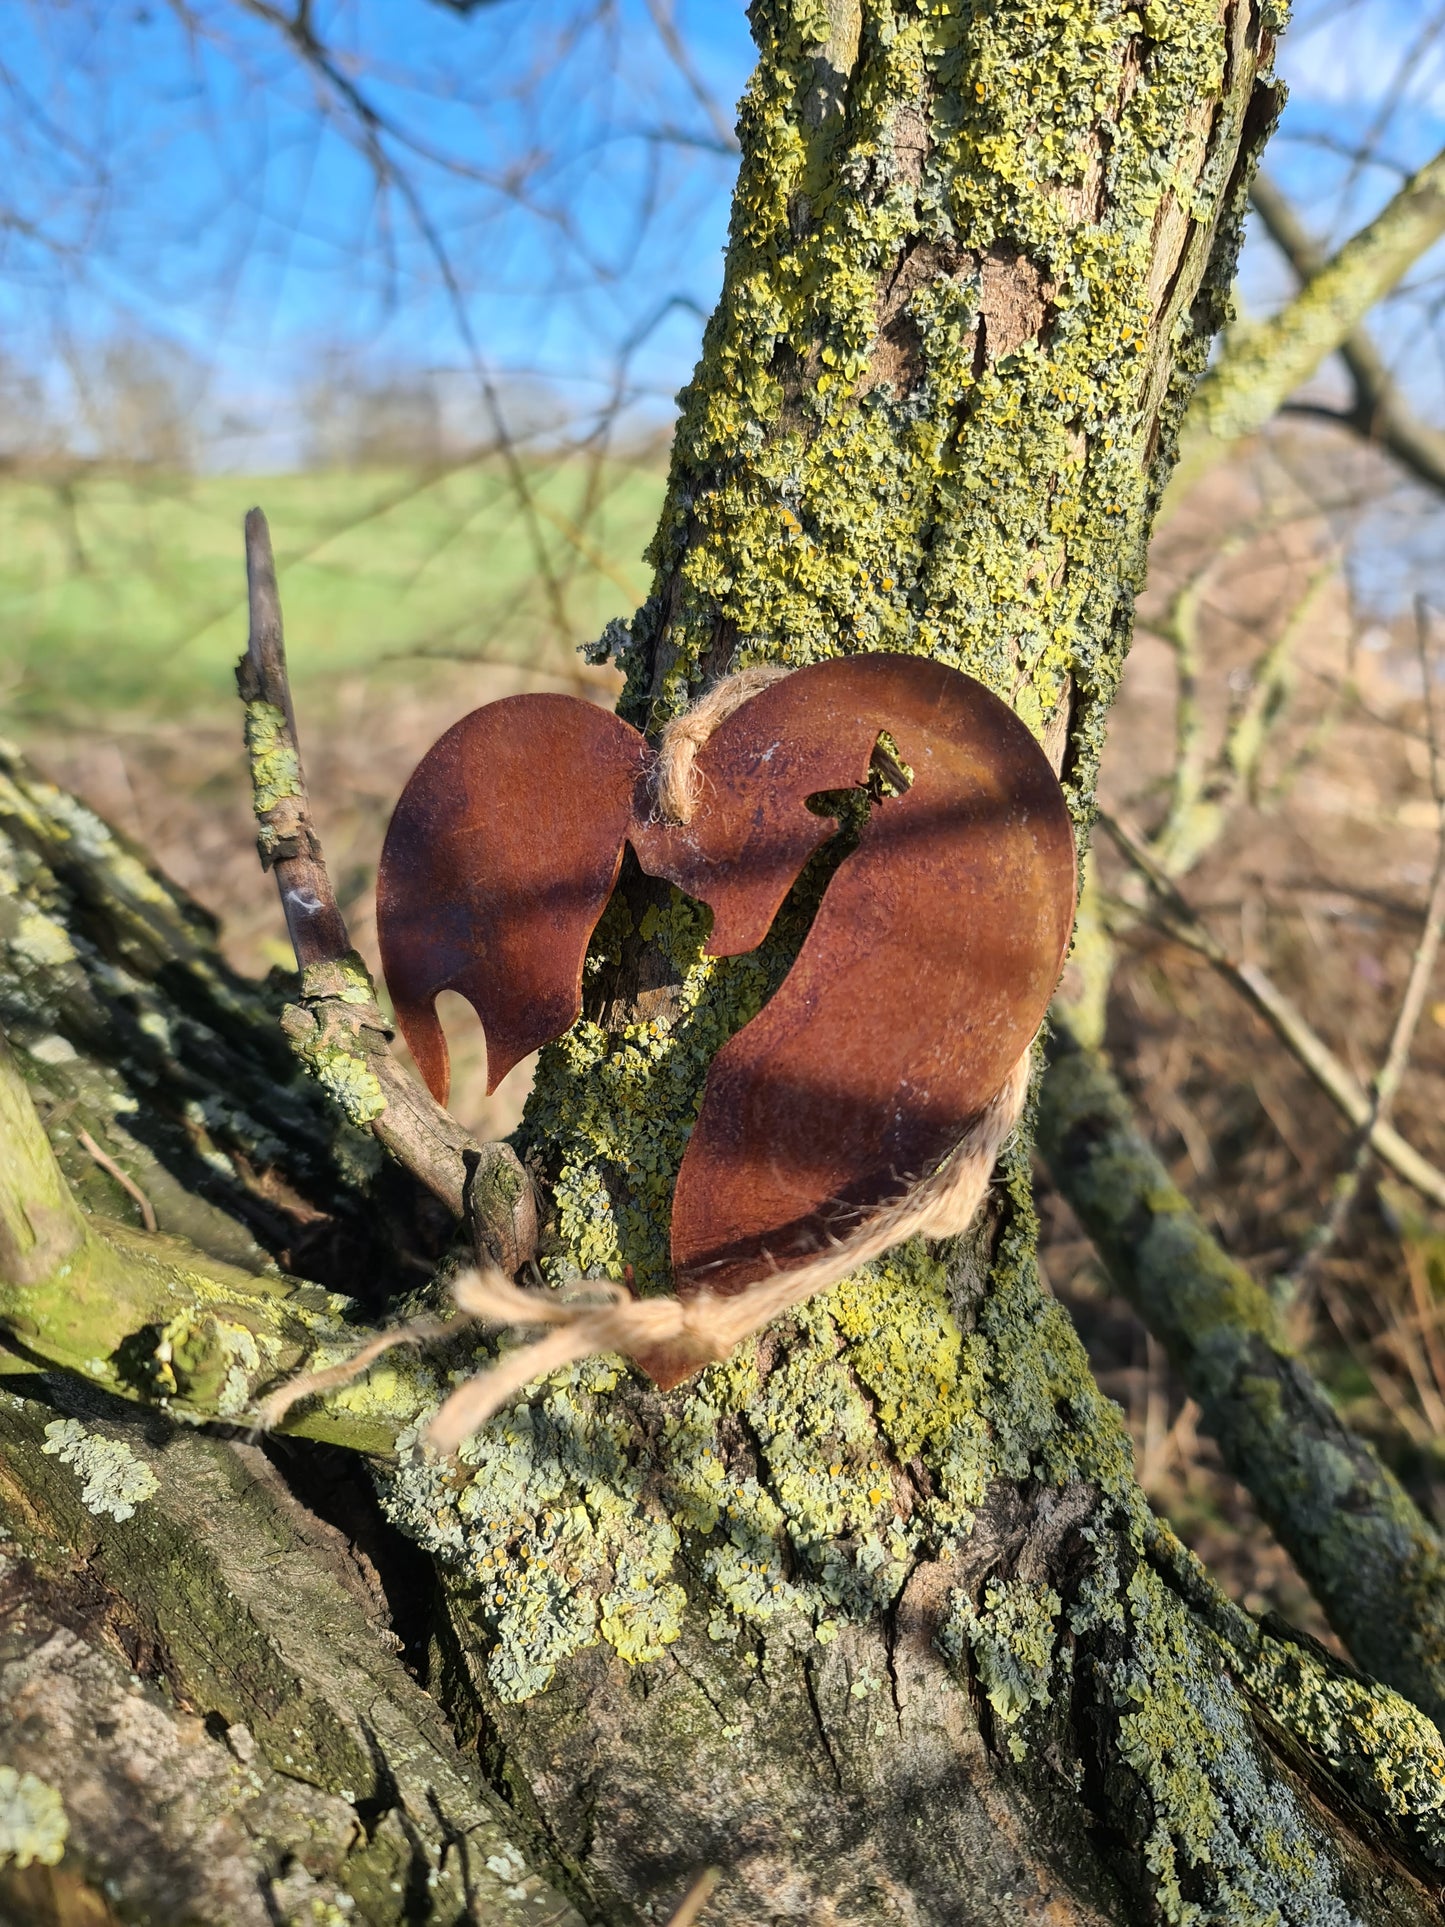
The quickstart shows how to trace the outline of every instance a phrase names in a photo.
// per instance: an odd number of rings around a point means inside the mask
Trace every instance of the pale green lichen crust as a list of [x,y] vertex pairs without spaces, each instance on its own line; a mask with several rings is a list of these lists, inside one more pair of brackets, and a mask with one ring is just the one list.
[[915,1561],[958,1545],[996,1478],[1084,1481],[1128,1504],[1132,1460],[1117,1414],[1095,1389],[1075,1333],[1036,1277],[1026,1158],[1016,1149],[1006,1167],[1010,1217],[997,1243],[993,1288],[967,1331],[959,1321],[951,1265],[916,1242],[848,1280],[779,1329],[772,1357],[750,1345],[664,1402],[607,1360],[559,1370],[502,1412],[446,1466],[420,1456],[404,1437],[398,1462],[381,1473],[386,1506],[398,1523],[465,1571],[494,1689],[506,1701],[541,1691],[562,1659],[602,1639],[629,1661],[652,1659],[680,1633],[690,1573],[706,1587],[712,1636],[724,1640],[761,1625],[802,1643],[835,1637],[839,1624],[877,1617],[895,1601]]
[[1198,1623],[1158,1575],[1141,1563],[1124,1582],[1105,1554],[1094,1580],[1069,1612],[1074,1635],[1097,1644],[1095,1690],[1116,1720],[1114,1746],[1123,1765],[1136,1779],[1139,1795],[1132,1817],[1152,1899],[1163,1918],[1182,1927],[1226,1922],[1235,1927],[1349,1927],[1358,1917],[1339,1895],[1339,1869],[1320,1819],[1269,1762],[1226,1669],[1234,1656]]
[[46,1442],[42,1450],[73,1468],[81,1482],[81,1503],[94,1515],[125,1521],[159,1489],[154,1475],[124,1442],[88,1433],[76,1419],[50,1421],[45,1428]]
[[1305,1645],[1266,1634],[1244,1676],[1251,1692],[1281,1725],[1308,1745],[1368,1807],[1404,1820],[1437,1866],[1445,1867],[1445,1746],[1436,1727],[1413,1704],[1378,1683],[1355,1676]]
[[352,951],[340,958],[311,964],[301,973],[301,1002],[285,1006],[281,1025],[300,1061],[354,1126],[363,1131],[388,1108],[385,1093],[367,1054],[368,1044],[373,1048],[391,1034],[376,1002],[375,986],[360,953]]
[[[1046,1705],[1055,1689],[1054,1673],[1058,1648],[1057,1628],[1063,1602],[1054,1588],[1015,1578],[988,1582],[980,1611],[964,1591],[954,1590],[936,1644],[946,1656],[958,1662],[969,1651],[980,1684],[999,1724],[1006,1728],[1016,1725],[1032,1707]],[[1015,1758],[1023,1759],[1027,1749],[1019,1736],[1009,1733],[1006,1740]]]
[[32,1864],[55,1865],[62,1859],[68,1834],[68,1821],[60,1794],[31,1772],[19,1772],[9,1765],[0,1765],[0,1866],[10,1864],[22,1869]]
[[153,1350],[156,1385],[163,1397],[181,1393],[199,1407],[226,1419],[240,1418],[251,1408],[255,1386],[262,1375],[264,1363],[274,1364],[280,1349],[273,1334],[263,1331],[259,1334],[233,1316],[228,1318],[210,1309],[188,1309],[166,1323]]
[[290,742],[285,714],[278,706],[256,698],[245,704],[245,743],[250,758],[254,811],[259,819],[286,799],[297,799],[304,796],[298,754]]
[[349,999],[316,1005],[290,1004],[283,1011],[282,1026],[301,1063],[354,1126],[364,1129],[387,1110],[387,1100],[377,1075],[359,1046],[360,1018]]
[[[1225,57],[1218,7],[1200,0],[1140,11],[1121,4],[866,7],[859,62],[847,89],[847,117],[799,113],[829,21],[826,5],[772,3],[751,9],[761,59],[739,114],[744,158],[734,202],[725,285],[676,434],[668,505],[652,550],[659,582],[622,649],[632,714],[679,707],[715,655],[719,626],[736,638],[734,661],[808,662],[872,647],[924,653],[978,675],[1040,728],[1072,675],[1094,702],[1106,701],[1119,671],[1116,622],[1141,574],[1157,393],[1150,392],[1158,221],[1180,208],[1207,227],[1229,182],[1205,153],[1208,101],[1218,96]],[[1188,308],[1165,315],[1172,350],[1197,371],[1204,347]],[[1097,123],[1128,85],[1117,134],[1101,152]],[[649,654],[665,613],[667,666],[654,687]],[[1097,192],[1101,218],[1080,221],[1079,210]],[[1009,280],[1012,317],[994,293]]]

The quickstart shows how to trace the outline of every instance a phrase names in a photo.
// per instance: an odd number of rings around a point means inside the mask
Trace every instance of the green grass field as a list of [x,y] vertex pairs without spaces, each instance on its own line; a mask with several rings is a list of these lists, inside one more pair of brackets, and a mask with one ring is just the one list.
[[546,586],[526,516],[499,463],[488,460],[432,477],[383,472],[237,477],[80,476],[68,486],[18,478],[0,483],[0,711],[11,734],[54,723],[83,728],[122,716],[173,719],[210,711],[233,695],[232,671],[246,636],[242,515],[259,502],[273,529],[294,685],[318,703],[328,682],[411,656],[448,655],[540,663],[567,673],[577,662],[572,650],[614,615],[632,611],[647,590],[648,573],[640,557],[653,529],[664,486],[661,467],[612,462],[593,475],[574,459],[527,469],[538,522],[563,605],[564,626]]

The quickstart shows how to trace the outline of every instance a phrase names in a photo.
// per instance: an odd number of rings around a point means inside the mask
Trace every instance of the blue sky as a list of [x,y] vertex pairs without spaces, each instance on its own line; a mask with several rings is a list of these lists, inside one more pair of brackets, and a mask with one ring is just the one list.
[[[7,193],[18,220],[0,244],[0,336],[27,360],[44,360],[57,340],[87,342],[117,327],[158,334],[225,368],[225,386],[240,393],[282,389],[318,345],[347,343],[368,359],[468,369],[478,351],[493,368],[538,371],[556,383],[607,379],[622,347],[634,343],[637,383],[664,398],[686,373],[704,311],[716,292],[733,160],[656,32],[644,0],[624,0],[586,30],[569,34],[583,6],[508,0],[467,20],[419,0],[317,6],[317,21],[344,83],[352,78],[397,133],[383,142],[417,194],[446,258],[424,235],[404,187],[378,197],[375,171],[348,130],[356,125],[273,32],[225,0],[200,0],[193,10],[206,32],[185,36],[167,6],[11,4],[2,59],[10,86],[0,140],[18,161]],[[720,105],[724,134],[751,62],[742,9],[706,0],[680,8],[677,25]]]
[[[337,59],[333,80],[317,82],[273,29],[229,0],[189,0],[189,28],[167,0],[0,0],[0,144],[14,162],[0,196],[0,348],[53,374],[117,329],[158,337],[212,367],[215,410],[271,431],[234,437],[236,458],[286,457],[286,434],[276,426],[299,376],[322,347],[346,347],[364,367],[431,365],[474,383],[478,361],[504,377],[537,374],[583,408],[605,404],[620,351],[628,349],[628,393],[659,419],[691,366],[702,319],[718,288],[732,161],[721,141],[752,57],[741,0],[677,0],[676,23],[711,106],[671,56],[657,25],[665,0],[501,0],[467,20],[425,0],[316,0],[318,33]],[[1385,166],[1358,167],[1338,150],[1376,131],[1381,152],[1408,169],[1445,141],[1445,37],[1416,44],[1422,9],[1403,0],[1303,0],[1280,57],[1293,96],[1270,161],[1324,230],[1341,237],[1384,201],[1400,177]],[[402,188],[380,196],[340,92],[357,85],[394,131],[383,138],[444,247],[427,240]],[[1267,249],[1255,249],[1243,286],[1251,306],[1267,306],[1287,285]],[[1432,340],[1418,377],[1445,388]],[[1409,87],[1392,93],[1404,53]]]

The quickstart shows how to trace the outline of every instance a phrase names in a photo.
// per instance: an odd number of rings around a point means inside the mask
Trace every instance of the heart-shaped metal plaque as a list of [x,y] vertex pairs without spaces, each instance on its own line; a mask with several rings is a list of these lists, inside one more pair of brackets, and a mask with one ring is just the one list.
[[1061,968],[1075,905],[1075,842],[1061,789],[1043,752],[1018,716],[976,680],[922,658],[874,654],[806,667],[765,687],[723,720],[695,756],[696,809],[686,825],[658,819],[653,749],[633,727],[580,698],[541,694],[505,698],[465,716],[426,754],[403,792],[386,837],[377,893],[381,954],[399,1025],[433,1094],[445,1102],[449,1068],[434,999],[448,988],[470,1000],[485,1027],[490,1088],[523,1056],[566,1031],[580,1013],[584,955],[630,843],[641,866],[711,907],[710,955],[736,955],[758,946],[801,869],[837,826],[806,807],[808,797],[865,784],[880,734],[886,732],[912,781],[871,808],[857,846],[837,867],[795,962],[771,1000],[717,1054],[675,1187],[670,1244],[677,1289],[734,1293],[768,1272],[799,1266],[938,1167],[1006,1078],[1042,1020]]

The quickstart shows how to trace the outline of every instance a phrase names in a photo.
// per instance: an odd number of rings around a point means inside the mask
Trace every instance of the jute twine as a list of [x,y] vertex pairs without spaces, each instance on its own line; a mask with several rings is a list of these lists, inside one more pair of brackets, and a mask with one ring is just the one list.
[[[580,1280],[566,1293],[525,1291],[493,1267],[466,1274],[452,1286],[459,1317],[450,1321],[419,1319],[383,1332],[342,1363],[293,1379],[259,1404],[257,1417],[262,1428],[276,1425],[299,1400],[347,1385],[392,1347],[454,1336],[470,1321],[511,1329],[548,1328],[546,1335],[513,1350],[451,1392],[422,1434],[422,1443],[446,1455],[489,1420],[516,1392],[548,1372],[593,1356],[618,1354],[635,1359],[662,1351],[701,1366],[728,1358],[738,1345],[778,1315],[805,1302],[871,1260],[915,1236],[946,1238],[966,1231],[987,1190],[998,1154],[1019,1120],[1027,1096],[1032,1040],[996,1092],[938,1168],[800,1267],[768,1273],[738,1293],[638,1298],[622,1283]],[[697,809],[695,757],[720,724],[761,688],[791,671],[767,665],[725,678],[667,727],[659,749],[654,780],[657,812],[665,820],[685,825]]]
[[717,681],[691,708],[674,718],[665,728],[654,764],[653,781],[657,815],[664,821],[684,826],[691,821],[697,807],[696,755],[723,722],[760,690],[792,673],[787,666],[767,664],[745,669]]

